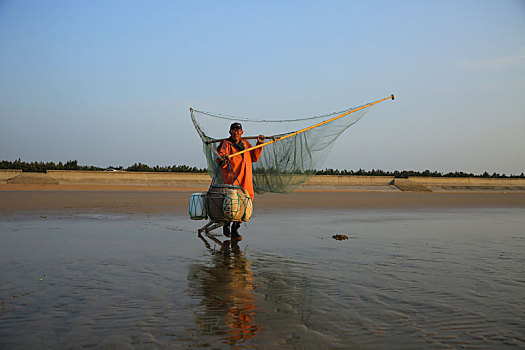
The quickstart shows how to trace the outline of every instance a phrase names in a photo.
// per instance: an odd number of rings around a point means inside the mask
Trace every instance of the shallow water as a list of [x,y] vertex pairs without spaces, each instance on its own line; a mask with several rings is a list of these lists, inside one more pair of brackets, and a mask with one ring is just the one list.
[[[242,348],[337,348],[394,349],[417,348],[523,348],[525,344],[525,274],[525,209],[441,209],[429,211],[388,211],[384,210],[346,211],[258,212],[252,220],[241,228],[245,240],[234,245],[220,236],[198,237],[195,230],[205,223],[163,215],[32,215],[0,216],[0,348]],[[347,235],[350,240],[336,241],[330,237],[338,232]]]

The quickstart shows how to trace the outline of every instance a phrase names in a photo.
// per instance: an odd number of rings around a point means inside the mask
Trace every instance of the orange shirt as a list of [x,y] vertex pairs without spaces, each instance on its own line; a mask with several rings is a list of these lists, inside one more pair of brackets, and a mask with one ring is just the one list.
[[[235,174],[236,175],[241,187],[247,191],[253,201],[254,196],[252,168],[252,163],[258,161],[262,152],[262,147],[231,158],[229,160]],[[217,150],[220,155],[230,155],[238,152],[238,151],[229,140],[222,140],[217,149]],[[223,181],[226,184],[230,184],[239,185],[235,179],[235,176],[232,177],[228,166],[227,164],[220,169]],[[242,140],[246,150],[251,147],[253,146],[246,140]],[[220,162],[218,158],[216,162]]]

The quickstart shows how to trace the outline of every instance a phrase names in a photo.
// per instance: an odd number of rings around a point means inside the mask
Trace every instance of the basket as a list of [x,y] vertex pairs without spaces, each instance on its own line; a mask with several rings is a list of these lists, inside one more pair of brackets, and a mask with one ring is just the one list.
[[206,208],[208,216],[213,220],[218,221],[248,221],[251,215],[252,207],[251,199],[240,186],[224,184],[222,185],[211,185],[206,195]]
[[189,215],[192,220],[201,220],[207,218],[206,205],[205,193],[193,193],[189,199]]

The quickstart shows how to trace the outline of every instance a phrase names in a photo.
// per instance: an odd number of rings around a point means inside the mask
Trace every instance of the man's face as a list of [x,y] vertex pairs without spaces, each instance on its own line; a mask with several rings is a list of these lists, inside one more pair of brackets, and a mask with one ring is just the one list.
[[243,133],[243,130],[239,128],[235,128],[231,130],[230,129],[230,134],[232,139],[236,142],[240,141],[241,138]]

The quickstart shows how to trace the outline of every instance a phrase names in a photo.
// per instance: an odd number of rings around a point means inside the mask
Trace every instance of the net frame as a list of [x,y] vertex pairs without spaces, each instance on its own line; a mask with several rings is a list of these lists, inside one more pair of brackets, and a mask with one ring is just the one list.
[[[212,137],[211,133],[229,129],[229,123],[240,122],[244,124],[243,130],[253,127],[258,130],[260,134],[269,135],[265,137],[268,141],[260,145],[255,145],[256,136],[250,136],[241,138],[251,143],[252,147],[228,156],[229,158],[241,155],[256,148],[264,147],[259,161],[253,164],[254,189],[256,193],[272,192],[285,193],[292,191],[304,182],[320,168],[338,137],[351,126],[358,121],[376,104],[389,99],[394,100],[394,95],[357,107],[324,115],[304,118],[275,120],[246,118],[195,110],[190,108],[191,119],[203,143],[203,151],[206,157],[209,175],[217,182],[217,164],[216,159],[220,157],[216,149],[217,144],[226,138]],[[289,130],[283,133],[282,129]]]

